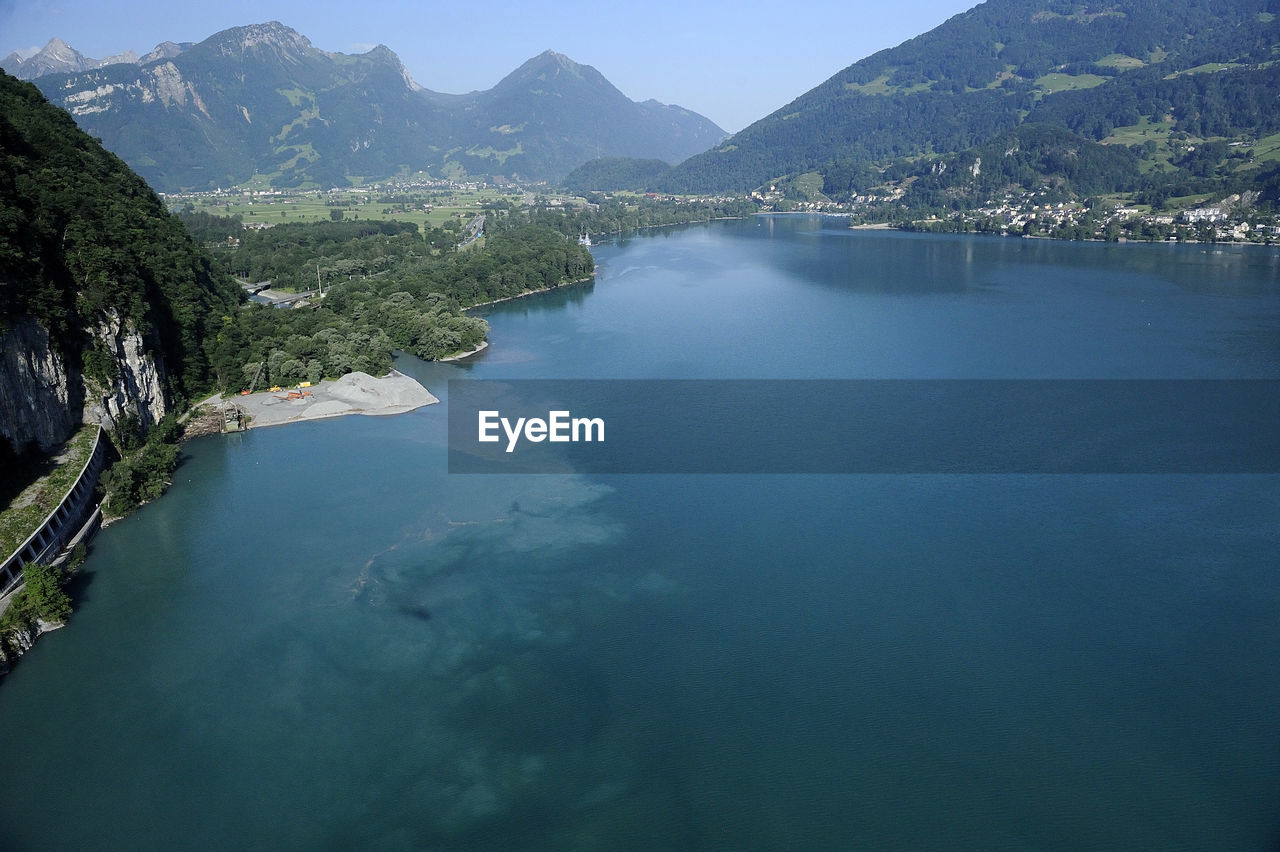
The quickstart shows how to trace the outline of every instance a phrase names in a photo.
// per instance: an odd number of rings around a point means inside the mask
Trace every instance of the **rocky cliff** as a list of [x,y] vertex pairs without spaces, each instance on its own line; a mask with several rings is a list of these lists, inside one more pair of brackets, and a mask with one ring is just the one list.
[[0,421],[0,432],[15,452],[20,452],[33,443],[46,452],[66,439],[79,421],[83,405],[83,384],[68,373],[65,359],[52,347],[49,332],[31,317],[23,317],[11,322],[8,330],[0,339],[0,408],[5,414]]
[[100,376],[91,376],[60,351],[45,328],[31,316],[12,319],[0,342],[0,436],[18,453],[33,446],[47,452],[65,441],[81,423],[97,423],[111,430],[128,415],[133,413],[144,426],[156,423],[170,410],[163,361],[154,357],[155,345],[148,346],[138,328],[111,309],[103,314],[99,323],[91,328],[90,352],[100,353],[96,361]]

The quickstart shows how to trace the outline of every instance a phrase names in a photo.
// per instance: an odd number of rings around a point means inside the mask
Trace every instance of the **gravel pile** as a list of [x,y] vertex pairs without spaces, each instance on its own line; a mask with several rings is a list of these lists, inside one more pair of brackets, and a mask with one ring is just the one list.
[[258,427],[353,414],[380,415],[399,414],[439,401],[415,380],[394,370],[387,377],[377,378],[361,372],[350,373],[337,380],[323,382],[300,391],[311,394],[298,399],[288,399],[288,393],[298,389],[287,389],[277,392],[262,392],[230,399],[240,404],[251,417],[251,426]]

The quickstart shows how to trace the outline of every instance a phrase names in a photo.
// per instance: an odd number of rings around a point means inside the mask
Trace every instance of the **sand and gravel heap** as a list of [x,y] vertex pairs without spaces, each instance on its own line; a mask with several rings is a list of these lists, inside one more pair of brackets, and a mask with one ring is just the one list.
[[[353,372],[333,381],[326,381],[307,388],[258,393],[231,399],[241,405],[251,417],[251,426],[257,427],[353,414],[380,415],[399,414],[439,401],[414,379],[393,370],[387,377],[376,378],[361,372]],[[300,398],[289,399],[290,391],[303,394]]]

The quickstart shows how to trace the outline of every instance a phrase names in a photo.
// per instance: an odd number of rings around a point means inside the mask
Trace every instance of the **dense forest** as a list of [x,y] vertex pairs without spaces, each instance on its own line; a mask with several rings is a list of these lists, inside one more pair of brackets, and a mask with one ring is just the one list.
[[[138,412],[139,399],[158,391],[164,399],[147,398],[152,414],[179,407],[209,389],[215,380],[208,357],[224,317],[236,315],[243,293],[190,237],[147,184],[93,138],[80,131],[67,113],[49,104],[35,87],[0,73],[0,336],[19,323],[44,328],[57,358],[8,346],[0,370],[11,409],[0,412],[0,479],[11,474],[18,479],[33,468],[25,455],[33,439],[32,421],[50,424],[41,439],[52,445],[69,436],[91,410],[105,411],[108,400],[117,406],[113,413],[101,416],[122,459],[102,477],[108,493],[122,495],[117,505],[128,506],[162,491],[177,460],[175,425],[158,429]],[[124,341],[140,341],[144,357],[129,363]],[[159,387],[139,388],[141,375],[153,376]]]
[[671,168],[670,164],[658,159],[639,159],[623,157],[610,157],[590,160],[568,174],[561,183],[570,192],[584,194],[594,191],[646,191],[655,188],[659,179]]
[[313,286],[318,272],[326,296],[311,306],[285,310],[254,304],[224,317],[208,356],[219,386],[235,389],[248,386],[256,374],[260,387],[337,376],[356,370],[381,376],[392,367],[392,353],[399,349],[429,360],[475,348],[485,339],[487,323],[461,313],[464,307],[588,277],[594,269],[590,252],[551,227],[523,224],[494,230],[482,246],[434,253],[415,224],[390,222],[327,222],[279,225],[268,229],[244,231],[234,219],[184,211],[181,215],[193,234],[205,240],[220,264],[251,281],[269,280],[281,287]]
[[652,198],[614,198],[600,193],[588,193],[588,205],[575,208],[544,206],[524,207],[508,211],[491,226],[497,231],[534,225],[555,230],[567,236],[586,234],[615,234],[645,228],[708,221],[721,218],[735,218],[753,214],[759,210],[753,202],[742,200],[715,200],[697,199],[676,201]]
[[1028,121],[1058,124],[1080,134],[1099,141],[1108,137],[1118,128],[1136,125],[1144,119],[1155,124],[1171,119],[1177,131],[1200,137],[1251,135],[1262,136],[1280,131],[1280,115],[1275,108],[1276,93],[1280,91],[1280,65],[1185,74],[1169,77],[1169,69],[1154,67],[1134,70],[1116,79],[1105,87],[1078,91],[1067,91],[1041,101],[1028,117]]

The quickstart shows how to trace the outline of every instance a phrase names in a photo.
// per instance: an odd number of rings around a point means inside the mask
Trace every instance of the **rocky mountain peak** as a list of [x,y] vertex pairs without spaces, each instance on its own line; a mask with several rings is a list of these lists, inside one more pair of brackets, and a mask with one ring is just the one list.
[[236,27],[219,32],[200,43],[199,47],[209,49],[223,55],[232,55],[268,51],[274,51],[287,56],[300,56],[315,49],[307,38],[291,28],[277,21],[271,21],[265,23]]
[[180,54],[195,44],[189,41],[181,44],[170,41],[166,41],[157,45],[154,49],[139,60],[140,64],[145,64],[155,61],[172,58]]
[[379,44],[363,55],[371,59],[390,65],[398,70],[408,87],[415,91],[424,91],[423,87],[414,81],[398,55],[384,44]]
[[495,91],[526,89],[531,86],[542,90],[546,83],[557,81],[564,82],[579,81],[576,85],[587,84],[587,88],[598,88],[618,97],[625,97],[594,67],[577,63],[569,57],[551,50],[547,50],[527,61],[497,84]]
[[46,74],[59,73],[73,73],[98,67],[99,61],[84,56],[57,36],[48,41],[44,47],[26,59],[22,59],[20,54],[14,52],[4,59],[3,68],[21,79],[29,79]]
[[578,63],[574,62],[570,57],[549,49],[539,55],[538,59],[556,64],[567,69],[574,69],[580,67]]
[[130,50],[102,59],[95,59],[84,55],[60,38],[54,37],[42,48],[24,57],[23,52],[14,52],[0,61],[0,66],[18,78],[30,80],[48,74],[82,72],[113,64],[136,64],[140,61],[136,52]]

